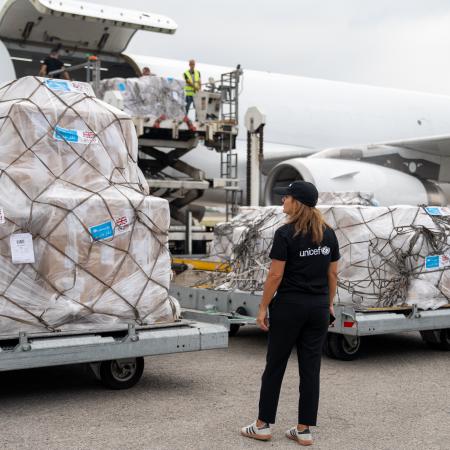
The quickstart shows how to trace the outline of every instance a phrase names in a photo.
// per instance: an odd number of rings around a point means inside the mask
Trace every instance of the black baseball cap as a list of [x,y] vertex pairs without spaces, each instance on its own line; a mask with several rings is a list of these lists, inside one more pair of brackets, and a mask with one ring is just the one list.
[[282,187],[274,188],[273,192],[282,196],[290,195],[291,196],[302,203],[310,207],[316,206],[318,199],[319,194],[317,189],[312,183],[304,181],[295,181],[290,184],[286,187]]

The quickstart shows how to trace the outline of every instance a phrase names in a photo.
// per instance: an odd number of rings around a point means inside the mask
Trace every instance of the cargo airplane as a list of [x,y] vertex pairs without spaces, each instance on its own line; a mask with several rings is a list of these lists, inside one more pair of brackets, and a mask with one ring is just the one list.
[[[299,179],[314,182],[320,191],[372,191],[380,204],[421,204],[448,205],[450,197],[450,97],[446,96],[339,82],[259,71],[245,70],[239,103],[241,119],[249,106],[257,106],[267,117],[264,139],[265,204],[277,201],[272,195],[272,188]],[[181,77],[188,62],[125,53],[128,43],[138,30],[170,34],[176,33],[177,25],[172,19],[160,15],[71,0],[7,0],[0,12],[0,81],[8,81],[17,77],[37,74],[40,62],[56,44],[62,44],[66,52],[62,58],[67,65],[81,64],[86,58],[86,53],[96,53],[102,61],[102,78],[139,76],[146,65],[158,76]],[[185,156],[186,162],[203,169],[211,178],[219,175],[219,155],[200,146]],[[230,68],[197,63],[204,79],[229,72]],[[238,140],[238,154],[245,154],[245,130],[241,130]],[[81,71],[77,79],[81,80],[84,75]]]

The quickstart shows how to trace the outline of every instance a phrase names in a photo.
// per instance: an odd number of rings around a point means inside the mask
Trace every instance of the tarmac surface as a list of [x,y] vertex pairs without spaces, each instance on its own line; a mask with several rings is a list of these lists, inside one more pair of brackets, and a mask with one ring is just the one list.
[[[255,441],[239,436],[239,427],[250,423],[255,418],[261,374],[264,366],[266,335],[254,327],[246,327],[230,340],[229,349],[146,358],[146,368],[142,379],[136,387],[126,391],[111,391],[104,388],[80,366],[65,367],[0,374],[0,449],[205,449],[294,449],[297,444],[284,438],[284,430],[295,423],[298,391],[297,363],[294,352],[287,369],[280,399],[279,412],[272,441],[267,443]],[[314,430],[315,443],[312,449],[395,449],[450,450],[450,353],[428,350],[417,333],[374,337],[367,340],[365,354],[354,362],[344,362],[323,358],[322,385],[319,424]]]

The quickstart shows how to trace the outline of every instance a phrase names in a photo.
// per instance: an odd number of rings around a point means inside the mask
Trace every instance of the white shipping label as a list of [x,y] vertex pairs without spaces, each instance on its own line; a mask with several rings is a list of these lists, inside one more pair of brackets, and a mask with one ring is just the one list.
[[18,233],[10,235],[10,242],[12,262],[16,264],[35,263],[35,258],[33,246],[32,235],[29,233]]
[[131,230],[131,223],[130,219],[126,216],[122,216],[114,219],[115,221],[115,226],[114,235],[117,236],[125,233]]
[[0,224],[4,224],[5,222],[5,217],[3,208],[0,207]]

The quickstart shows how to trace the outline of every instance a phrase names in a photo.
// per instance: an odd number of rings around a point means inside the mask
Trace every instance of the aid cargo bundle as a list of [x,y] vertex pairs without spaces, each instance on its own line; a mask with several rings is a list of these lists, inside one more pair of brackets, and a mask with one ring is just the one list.
[[[351,304],[360,307],[385,307],[397,305],[415,304],[422,309],[437,308],[450,302],[450,210],[446,208],[404,206],[384,207],[342,205],[328,206],[318,206],[327,222],[335,231],[340,245],[339,278],[337,301],[343,304]],[[258,292],[262,291],[270,262],[268,255],[271,247],[275,230],[287,221],[281,207],[250,208],[242,208],[241,213],[230,222],[217,226],[210,253],[212,259],[229,263],[231,270],[225,282],[222,277],[217,279],[214,288]]]
[[170,276],[170,257],[167,246],[169,220],[169,209],[166,200],[148,196],[148,186],[137,165],[137,137],[130,117],[97,99],[88,84],[31,77],[25,77],[0,87],[0,334],[22,331],[50,331],[76,328],[109,326],[132,321],[139,324],[173,321],[178,318],[179,307],[176,301],[168,296]]
[[119,92],[123,100],[123,108],[126,113],[134,117],[143,117],[157,119],[165,119],[182,120],[185,115],[185,106],[184,81],[171,78],[165,78],[152,75],[138,78],[113,78],[100,81],[100,89],[98,94],[100,98],[105,98],[105,94],[109,91],[114,91]]

